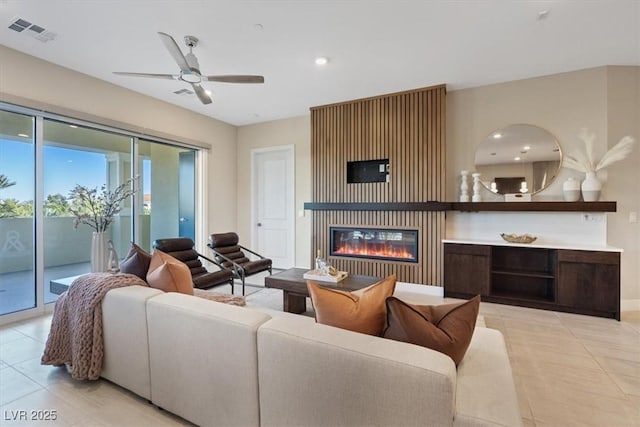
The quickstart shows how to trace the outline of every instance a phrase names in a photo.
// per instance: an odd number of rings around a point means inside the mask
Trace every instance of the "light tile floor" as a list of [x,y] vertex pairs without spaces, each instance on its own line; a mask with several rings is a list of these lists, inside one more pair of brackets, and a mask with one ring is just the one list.
[[[481,311],[487,326],[502,331],[505,337],[513,370],[524,426],[640,426],[640,312],[624,313],[621,321],[486,303],[481,303]],[[39,365],[40,358],[51,322],[51,315],[0,327],[0,425],[114,425],[123,426],[190,425],[186,421],[159,409],[128,391],[105,380],[86,382],[72,380],[65,369]],[[247,296],[248,305],[282,310],[282,295],[280,290],[257,288],[259,290]],[[56,422],[13,421],[25,412],[28,419],[32,410],[56,411]],[[220,286],[216,291],[226,291]]]

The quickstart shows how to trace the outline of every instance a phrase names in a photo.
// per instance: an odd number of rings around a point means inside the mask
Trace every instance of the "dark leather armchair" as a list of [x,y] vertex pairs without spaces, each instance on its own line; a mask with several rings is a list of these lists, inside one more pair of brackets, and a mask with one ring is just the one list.
[[[194,242],[189,238],[178,237],[180,238],[157,239],[153,243],[154,248],[166,253],[183,262],[189,267],[192,277],[194,287],[204,289],[226,284],[230,284],[232,293],[234,288],[234,277],[232,272],[222,266],[217,262],[197,252],[194,248]],[[201,258],[214,264],[220,268],[220,270],[210,272],[202,265]]]
[[[237,234],[233,232],[228,233],[210,234],[210,241],[208,245],[212,250],[214,254],[214,258],[222,267],[226,268],[233,273],[234,277],[242,281],[242,294],[245,295],[245,278],[260,272],[267,271],[272,275],[272,260],[265,257],[239,244],[239,239]],[[245,251],[258,257],[258,260],[251,261],[243,251]]]

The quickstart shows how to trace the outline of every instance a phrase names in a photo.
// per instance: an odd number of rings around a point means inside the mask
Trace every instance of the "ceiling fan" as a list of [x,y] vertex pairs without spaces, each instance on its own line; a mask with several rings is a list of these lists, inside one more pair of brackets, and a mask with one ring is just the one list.
[[200,101],[204,104],[209,104],[213,101],[210,96],[200,84],[203,81],[208,81],[228,83],[264,83],[264,77],[259,75],[213,75],[207,76],[201,74],[198,61],[192,50],[199,43],[196,37],[188,35],[184,37],[185,44],[189,47],[189,53],[185,55],[181,51],[173,37],[168,34],[162,32],[158,32],[160,38],[180,69],[180,74],[174,74],[137,73],[129,72],[115,72],[113,74],[129,76],[179,80],[190,84]]

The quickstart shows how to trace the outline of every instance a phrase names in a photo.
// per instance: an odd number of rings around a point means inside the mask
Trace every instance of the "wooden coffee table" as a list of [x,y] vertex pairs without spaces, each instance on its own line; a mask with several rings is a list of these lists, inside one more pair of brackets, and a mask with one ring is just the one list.
[[[265,287],[279,289],[283,290],[283,310],[292,313],[302,313],[306,311],[306,297],[310,296],[308,292],[306,281],[302,275],[309,270],[300,268],[292,268],[270,276],[265,277]],[[316,283],[328,288],[350,291],[361,289],[376,283],[383,278],[378,277],[359,275],[352,275],[337,283],[316,281]]]

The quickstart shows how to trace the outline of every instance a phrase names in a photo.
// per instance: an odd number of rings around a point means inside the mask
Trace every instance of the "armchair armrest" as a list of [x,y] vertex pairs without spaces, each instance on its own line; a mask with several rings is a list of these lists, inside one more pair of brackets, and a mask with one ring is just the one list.
[[[244,275],[244,268],[239,264],[222,254],[210,246],[209,246],[216,256],[223,259],[226,263],[227,262],[231,263],[233,267],[234,273],[237,277],[243,277]],[[220,266],[221,268],[225,268],[223,266],[216,262],[216,265]]]
[[208,257],[197,252],[196,252],[199,257],[215,265],[221,269],[225,269],[220,263]]
[[239,244],[238,245],[239,247],[244,250],[251,253],[251,254],[255,255],[261,259],[266,259],[265,257],[252,250],[245,247]]

